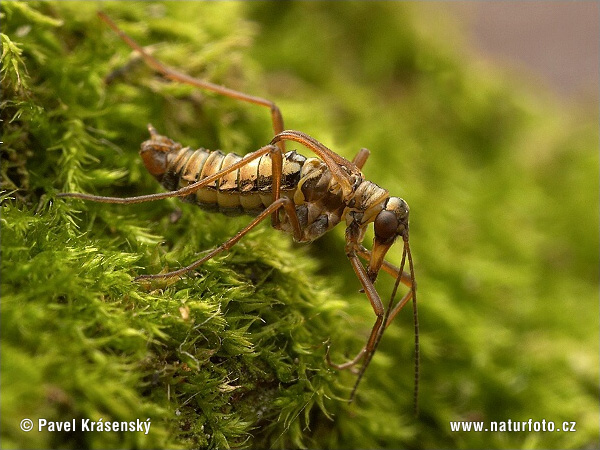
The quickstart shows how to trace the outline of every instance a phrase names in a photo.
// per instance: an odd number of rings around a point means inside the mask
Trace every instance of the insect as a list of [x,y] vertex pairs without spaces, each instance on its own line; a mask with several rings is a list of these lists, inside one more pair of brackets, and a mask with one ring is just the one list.
[[[204,208],[216,209],[229,214],[249,214],[256,217],[233,237],[211,250],[195,262],[172,272],[138,276],[136,280],[160,279],[184,275],[220,253],[229,249],[258,224],[269,217],[274,228],[290,234],[296,242],[311,242],[342,222],[346,224],[345,253],[374,311],[376,319],[366,343],[354,358],[340,364],[330,361],[328,346],[326,356],[328,364],[337,369],[351,369],[358,375],[350,396],[351,401],[385,330],[404,306],[412,299],[415,334],[415,412],[417,407],[419,364],[418,318],[414,269],[409,243],[409,207],[403,199],[389,195],[388,191],[365,179],[361,170],[370,155],[368,149],[361,149],[352,161],[343,158],[312,137],[300,131],[285,130],[281,111],[273,102],[188,76],[161,63],[125,33],[105,13],[99,12],[99,17],[115,31],[124,42],[137,52],[149,66],[168,79],[218,93],[222,95],[269,108],[272,119],[274,136],[270,143],[244,156],[200,149],[194,150],[160,134],[149,124],[150,139],[142,143],[140,153],[146,168],[169,192],[123,198],[99,196],[81,193],[62,193],[57,196],[107,203],[128,204],[178,197]],[[389,303],[386,308],[374,285],[380,269],[396,279]],[[402,258],[399,268],[387,262],[384,257],[398,237],[402,240]],[[305,157],[293,151],[285,152],[285,141],[297,142],[313,152],[315,157]],[[374,227],[373,247],[370,251],[362,245],[367,228],[372,222]],[[399,302],[393,304],[400,282],[409,288]],[[408,260],[408,272],[403,270]],[[366,268],[359,258],[367,261]]]

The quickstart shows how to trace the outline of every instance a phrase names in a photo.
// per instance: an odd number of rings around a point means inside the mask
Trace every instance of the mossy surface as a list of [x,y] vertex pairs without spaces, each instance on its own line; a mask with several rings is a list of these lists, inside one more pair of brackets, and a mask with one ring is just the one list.
[[[594,448],[598,445],[598,112],[560,102],[542,89],[481,64],[455,48],[461,41],[450,21],[421,5],[390,2],[165,2],[2,2],[2,190],[1,431],[3,448]],[[249,220],[212,214],[173,199],[124,207],[56,198],[58,191],[76,191],[126,197],[162,190],[144,169],[136,151],[147,136],[146,123],[186,145],[246,153],[268,143],[272,134],[268,111],[163,80],[130,56],[131,52],[95,15],[99,7],[161,60],[191,75],[277,101],[289,129],[302,129],[349,159],[363,146],[373,152],[363,172],[373,181],[406,199],[411,207],[411,246],[416,265],[421,325],[420,416],[412,417],[412,314],[404,311],[387,331],[352,405],[345,402],[355,376],[326,367],[324,342],[332,342],[332,358],[339,361],[361,349],[375,318],[343,253],[343,226],[309,246],[297,246],[265,222],[226,254],[206,263],[193,275],[172,283],[134,284],[135,275],[177,268],[234,234]],[[122,421],[151,418],[151,433],[60,433],[20,431],[18,422],[23,418],[65,420],[85,418]],[[451,433],[450,420],[523,421],[576,421],[576,433]],[[386,299],[393,281],[382,274],[377,287]],[[389,255],[398,264],[401,251]]]

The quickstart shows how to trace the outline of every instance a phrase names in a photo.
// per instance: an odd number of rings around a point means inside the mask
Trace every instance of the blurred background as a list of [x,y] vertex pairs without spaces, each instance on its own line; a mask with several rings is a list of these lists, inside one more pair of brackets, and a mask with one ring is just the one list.
[[553,2],[543,2],[537,1],[512,3],[498,2],[456,2],[449,6],[452,13],[464,31],[469,45],[479,57],[487,59],[504,68],[512,68],[522,74],[530,73],[565,98],[586,102],[594,101],[598,97],[599,55],[600,51],[599,10],[597,3],[592,1],[570,2],[561,1]]

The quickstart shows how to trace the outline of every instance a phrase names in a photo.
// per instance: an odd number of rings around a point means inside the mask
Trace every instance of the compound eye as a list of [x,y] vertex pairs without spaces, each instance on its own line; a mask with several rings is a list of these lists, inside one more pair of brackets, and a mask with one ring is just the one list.
[[399,224],[395,213],[391,212],[392,211],[382,210],[377,216],[374,222],[374,226],[375,236],[380,239],[385,240],[395,237]]

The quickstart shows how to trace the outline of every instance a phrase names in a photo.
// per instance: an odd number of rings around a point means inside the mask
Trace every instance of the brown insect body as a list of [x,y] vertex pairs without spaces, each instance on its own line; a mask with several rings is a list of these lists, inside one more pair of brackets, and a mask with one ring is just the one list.
[[[388,199],[387,191],[373,183],[365,180],[360,171],[352,170],[353,188],[349,196],[345,196],[342,189],[332,176],[326,164],[318,158],[308,158],[294,151],[289,151],[283,155],[280,195],[289,198],[294,204],[302,234],[298,242],[313,241],[334,227],[350,213],[362,213],[360,223],[362,229],[375,218],[375,214],[384,208],[384,202]],[[218,211],[227,215],[257,215],[273,202],[273,181],[272,156],[268,153],[210,183],[182,199],[210,211]],[[232,153],[225,154],[219,150],[212,151],[202,148],[194,150],[157,133],[153,126],[148,126],[152,138],[142,143],[140,153],[147,169],[167,190],[175,191],[215,174],[242,160],[242,156]],[[286,214],[280,214],[279,230],[295,235]]]
[[[365,179],[361,171],[369,155],[368,150],[362,148],[352,161],[345,159],[312,137],[300,131],[285,130],[280,110],[273,102],[195,78],[165,66],[126,34],[103,13],[98,14],[132,49],[138,52],[147,64],[168,79],[187,84],[239,100],[269,108],[273,124],[274,136],[270,143],[244,156],[199,148],[194,150],[157,133],[153,127],[149,125],[150,139],[142,143],[140,153],[147,170],[169,191],[127,198],[99,196],[74,192],[57,194],[60,196],[107,203],[128,204],[178,197],[206,209],[215,210],[231,215],[248,214],[256,216],[251,222],[234,236],[189,265],[167,273],[140,275],[135,280],[147,280],[181,276],[195,269],[222,252],[227,251],[259,223],[270,217],[272,226],[292,235],[297,242],[311,242],[342,222],[346,222],[345,253],[374,311],[376,318],[366,344],[355,357],[341,364],[332,363],[326,353],[328,364],[338,369],[351,369],[362,361],[357,380],[350,396],[351,400],[385,330],[408,302],[412,300],[415,334],[415,412],[417,407],[419,346],[415,275],[409,243],[408,221],[409,211],[407,203],[399,197],[390,197],[386,190]],[[392,275],[396,281],[387,309],[374,285],[380,269]],[[386,254],[399,236],[403,242],[402,260],[398,268],[385,260]],[[294,141],[312,151],[317,157],[308,158],[293,151],[285,152],[285,141]],[[374,227],[373,249],[369,251],[362,245],[367,227],[371,222]],[[410,288],[398,302],[393,303],[400,282]],[[409,269],[408,273],[404,271],[406,261]],[[360,258],[368,262],[365,268]]]

